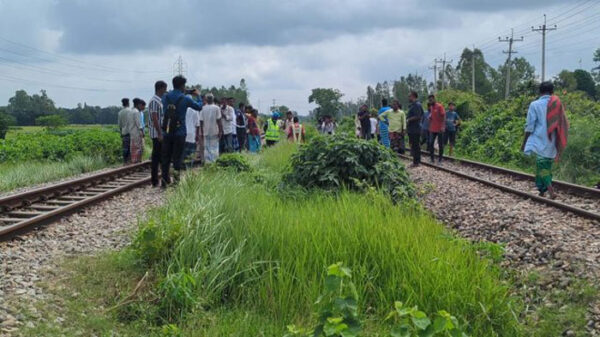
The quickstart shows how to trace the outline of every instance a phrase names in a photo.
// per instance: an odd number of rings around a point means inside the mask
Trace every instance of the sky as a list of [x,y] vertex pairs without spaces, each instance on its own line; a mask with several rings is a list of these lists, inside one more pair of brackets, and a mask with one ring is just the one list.
[[172,0],[166,1],[142,0],[0,0],[0,105],[6,105],[17,89],[23,89],[32,94],[44,88],[59,107],[74,107],[79,103],[104,106],[118,105],[122,97],[139,97],[147,100],[152,96],[154,81],[161,79],[170,84],[178,57],[182,57],[188,83],[206,86],[238,85],[241,78],[245,79],[250,92],[250,102],[264,112],[274,101],[305,115],[315,106],[307,102],[312,88],[338,88],[344,95],[343,100],[354,100],[365,95],[366,86],[414,73],[433,81],[432,60],[445,57],[455,66],[464,47],[481,48],[488,63],[495,67],[505,61],[507,44],[498,41],[498,37],[507,37],[514,27],[515,38],[523,36],[524,41],[513,44],[518,54],[534,65],[538,76],[541,69],[541,34],[530,29],[543,23],[543,13],[547,14],[548,26],[558,26],[547,35],[546,78],[552,77],[563,69],[591,69],[593,51],[600,47],[600,0],[493,0],[250,0],[242,1]]

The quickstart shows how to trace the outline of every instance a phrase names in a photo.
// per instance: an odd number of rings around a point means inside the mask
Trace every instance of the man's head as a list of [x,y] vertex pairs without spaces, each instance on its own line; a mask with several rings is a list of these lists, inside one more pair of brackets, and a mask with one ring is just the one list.
[[382,107],[386,107],[389,106],[388,100],[385,98],[383,100],[382,98],[381,104],[382,102]]
[[257,118],[258,116],[258,111],[257,109],[253,109],[251,113],[253,117]]
[[279,112],[276,111],[272,113],[272,120],[275,121],[279,119],[281,117]]
[[160,97],[162,97],[167,90],[167,86],[166,82],[160,80],[156,82],[154,86],[155,90],[155,94]]
[[543,82],[540,84],[539,91],[541,95],[552,95],[554,92],[554,87],[552,83],[553,82],[545,81],[547,82]]
[[245,106],[245,112],[251,114],[254,109],[252,105],[249,105]]
[[179,76],[175,76],[172,80],[173,88],[179,90],[183,91],[185,90],[185,86],[187,81],[186,78],[181,75],[177,75]]
[[286,117],[288,120],[292,120],[293,119],[293,115],[292,111],[287,111],[286,113]]
[[245,109],[245,104],[242,102],[238,104],[238,106],[239,110],[244,111]]
[[401,109],[402,106],[401,105],[399,101],[397,100],[393,100],[392,105],[393,110],[395,110],[395,111],[399,109]]
[[450,111],[455,111],[456,107],[454,102],[450,102],[449,104],[448,102],[448,107]]
[[227,104],[232,107],[233,107],[235,103],[235,99],[233,97],[229,97],[228,99],[227,97]]
[[432,105],[436,103],[435,95],[432,94],[428,96],[428,102]]
[[207,93],[205,96],[205,97],[207,104],[213,104],[214,102],[214,97],[212,93]]
[[409,102],[413,103],[414,102],[418,99],[418,93],[415,91],[410,91],[409,96],[408,94],[408,98]]
[[360,111],[363,112],[368,111],[368,106],[365,104],[364,104],[360,106]]
[[134,97],[133,102],[134,107],[140,111],[143,111],[145,108],[146,103],[142,99],[136,98],[135,99]]
[[122,106],[125,107],[129,107],[129,100],[128,98],[124,98],[120,101],[122,102]]

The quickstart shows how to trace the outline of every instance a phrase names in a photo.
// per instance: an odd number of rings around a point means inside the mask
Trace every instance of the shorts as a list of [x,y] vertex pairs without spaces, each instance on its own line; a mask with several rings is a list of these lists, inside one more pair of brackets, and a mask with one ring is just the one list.
[[456,131],[446,131],[445,134],[445,144],[449,144],[454,147],[455,146],[456,136]]

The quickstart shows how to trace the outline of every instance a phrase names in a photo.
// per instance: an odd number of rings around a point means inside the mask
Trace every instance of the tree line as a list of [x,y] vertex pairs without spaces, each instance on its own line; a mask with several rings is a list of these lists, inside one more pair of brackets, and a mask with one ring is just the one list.
[[[321,88],[313,89],[308,101],[318,105],[310,114],[313,119],[328,115],[338,118],[354,115],[362,104],[366,104],[372,109],[380,109],[382,98],[398,99],[403,106],[408,106],[408,93],[413,90],[423,97],[444,89],[453,89],[464,92],[471,92],[473,88],[473,72],[475,93],[482,98],[486,104],[492,104],[504,99],[508,71],[510,68],[510,96],[526,93],[537,93],[538,82],[535,76],[535,68],[524,57],[517,57],[511,60],[510,64],[505,63],[495,68],[488,64],[481,50],[465,48],[456,66],[447,64],[444,68],[440,67],[435,81],[428,82],[423,76],[416,74],[409,74],[396,80],[379,82],[374,86],[368,85],[364,96],[355,100],[342,102],[343,93],[336,89],[328,88]],[[600,100],[600,47],[593,54],[593,61],[599,65],[588,71],[583,69],[569,70],[563,70],[552,79],[558,92],[566,92],[581,91],[586,93],[591,99]]]

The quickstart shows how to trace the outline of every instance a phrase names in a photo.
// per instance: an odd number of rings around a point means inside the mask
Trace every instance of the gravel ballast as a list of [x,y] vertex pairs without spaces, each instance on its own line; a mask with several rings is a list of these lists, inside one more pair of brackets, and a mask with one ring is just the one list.
[[11,336],[22,324],[31,324],[31,322],[21,322],[22,317],[12,302],[5,301],[8,298],[17,299],[20,304],[28,303],[30,310],[34,311],[33,302],[44,299],[44,293],[36,284],[42,278],[45,271],[57,267],[63,257],[86,255],[108,250],[116,250],[128,245],[132,232],[137,227],[137,219],[144,216],[145,212],[150,208],[161,205],[164,199],[164,191],[149,187],[137,188],[91,206],[40,229],[16,237],[10,241],[0,243],[0,336]]

